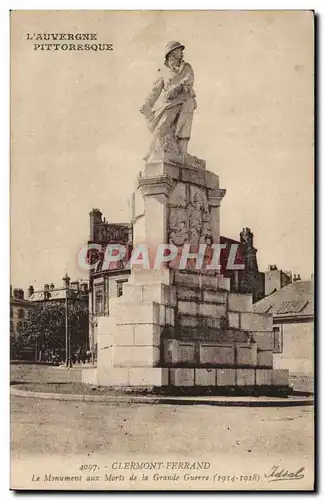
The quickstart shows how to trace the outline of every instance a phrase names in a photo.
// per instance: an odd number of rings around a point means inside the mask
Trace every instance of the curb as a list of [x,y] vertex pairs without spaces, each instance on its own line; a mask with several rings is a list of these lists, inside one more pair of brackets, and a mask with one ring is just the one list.
[[196,405],[231,406],[268,407],[314,406],[314,397],[305,397],[279,398],[251,397],[240,397],[204,396],[158,396],[154,395],[146,396],[142,396],[94,395],[70,394],[25,391],[20,389],[10,388],[11,395],[22,397],[35,398],[49,400],[74,401],[112,403],[158,404]]

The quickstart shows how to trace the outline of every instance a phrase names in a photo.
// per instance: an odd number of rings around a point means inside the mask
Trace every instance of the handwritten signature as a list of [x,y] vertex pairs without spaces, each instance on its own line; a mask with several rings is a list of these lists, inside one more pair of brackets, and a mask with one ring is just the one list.
[[271,467],[271,469],[269,473],[264,475],[268,480],[268,482],[280,481],[291,480],[299,480],[304,478],[304,475],[305,467],[301,467],[296,471],[290,471],[277,465]]

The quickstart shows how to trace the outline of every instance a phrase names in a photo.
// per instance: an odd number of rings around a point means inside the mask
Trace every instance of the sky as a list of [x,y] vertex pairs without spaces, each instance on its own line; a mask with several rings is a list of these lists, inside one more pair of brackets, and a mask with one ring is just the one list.
[[[11,13],[11,284],[26,289],[31,284],[41,289],[46,282],[60,285],[65,271],[74,279],[87,278],[87,273],[77,266],[77,253],[89,238],[89,211],[98,207],[109,222],[128,222],[131,216],[130,199],[150,141],[150,136],[139,110],[164,59],[164,47],[171,40],[178,40],[186,46],[184,56],[194,69],[198,108],[195,113],[188,152],[206,160],[207,168],[220,176],[220,187],[227,190],[220,212],[221,235],[237,239],[242,228],[248,226],[253,232],[260,270],[266,270],[269,264],[300,274],[303,279],[309,279],[313,271],[313,172],[314,168],[313,147],[313,18],[309,11],[123,11],[18,11]],[[113,43],[114,51],[35,51],[26,33],[97,33],[97,43]]]

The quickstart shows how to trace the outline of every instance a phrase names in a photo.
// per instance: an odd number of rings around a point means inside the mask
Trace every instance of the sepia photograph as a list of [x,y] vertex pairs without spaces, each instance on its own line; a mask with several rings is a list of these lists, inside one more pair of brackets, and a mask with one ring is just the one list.
[[10,15],[10,486],[11,490],[75,491],[315,491],[314,341],[314,177],[315,16],[312,10],[11,10]]

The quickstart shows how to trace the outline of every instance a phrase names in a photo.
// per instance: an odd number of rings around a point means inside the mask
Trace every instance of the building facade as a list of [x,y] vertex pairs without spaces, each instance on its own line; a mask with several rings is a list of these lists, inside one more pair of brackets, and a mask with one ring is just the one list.
[[274,363],[274,368],[284,369],[288,368],[291,374],[314,376],[314,285],[313,280],[305,281],[300,280],[300,277],[295,277],[293,282],[286,285],[261,300],[254,305],[255,312],[269,313],[273,313],[273,341]]
[[34,306],[31,302],[24,297],[24,290],[10,287],[10,334],[13,338],[17,340],[19,335],[19,330],[23,322],[26,318],[30,309]]

